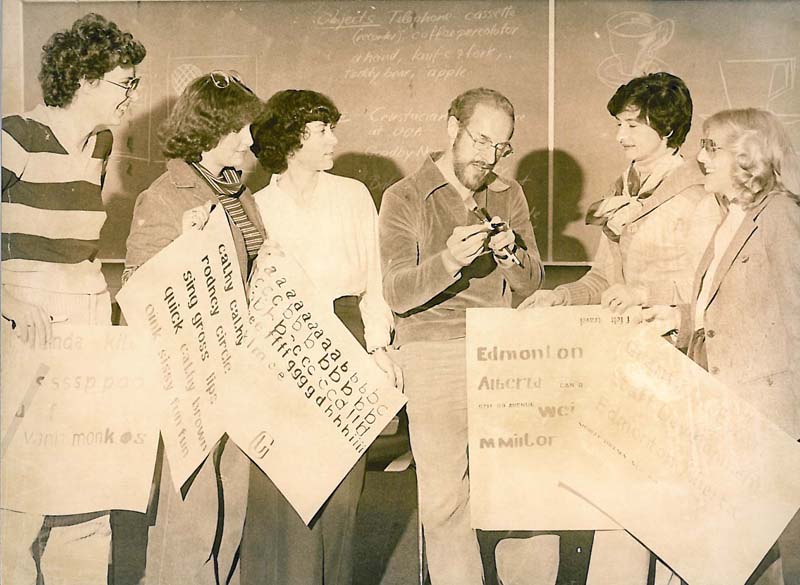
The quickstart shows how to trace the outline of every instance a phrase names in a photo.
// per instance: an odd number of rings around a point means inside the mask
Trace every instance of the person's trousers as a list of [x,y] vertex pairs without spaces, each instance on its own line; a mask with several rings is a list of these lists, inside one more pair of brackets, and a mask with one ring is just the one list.
[[393,355],[403,369],[409,422],[410,441],[416,466],[420,517],[422,524],[430,576],[432,585],[480,585],[483,581],[483,571],[476,533],[470,526],[465,339],[437,342],[413,342],[400,347]]
[[308,527],[268,477],[258,469],[253,469],[251,475],[248,508],[242,543],[241,574],[241,585],[352,585],[354,566],[353,557],[357,507],[364,485],[366,456],[362,456],[342,481]]
[[108,513],[62,516],[48,516],[0,510],[0,542],[2,546],[0,581],[3,585],[37,585],[37,575],[40,571],[46,585],[105,585],[107,580],[111,538],[111,531]]
[[[107,584],[111,531],[108,512],[103,511],[72,515],[52,516],[4,510],[0,510],[0,542],[2,546],[0,581],[3,585],[35,585],[40,574],[47,585],[76,584],[86,585]],[[97,294],[71,294],[45,291],[26,287],[3,285],[3,292],[12,294],[25,301],[43,306],[52,317],[66,318],[66,323],[82,325],[111,325],[111,313],[109,292]],[[3,485],[3,489],[36,489],[29,485]],[[3,334],[13,334],[9,327],[4,327]],[[3,364],[10,368],[14,364]]]
[[149,531],[145,580],[146,585],[225,585],[235,580],[246,507],[250,468],[250,460],[233,442],[223,437],[205,460],[193,477],[184,498],[174,487],[167,457],[164,458],[154,524]]
[[[651,552],[625,530],[595,531],[586,585],[617,585],[621,584],[636,585],[647,585]],[[680,585],[680,579],[668,568],[657,560],[655,571],[654,585]]]

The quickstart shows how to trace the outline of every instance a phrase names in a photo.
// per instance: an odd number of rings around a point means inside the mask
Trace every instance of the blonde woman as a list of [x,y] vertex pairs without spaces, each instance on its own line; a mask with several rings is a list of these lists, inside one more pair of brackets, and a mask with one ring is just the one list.
[[[800,344],[800,231],[800,163],[785,130],[773,114],[757,109],[724,110],[706,120],[698,160],[704,168],[704,188],[716,196],[725,214],[699,265],[691,303],[682,312],[679,341],[688,342],[689,356],[795,438],[800,439],[800,368],[796,362]],[[749,582],[760,585],[784,583],[781,564],[775,547]],[[673,310],[671,319],[663,319],[667,311],[652,309],[645,318],[663,320],[669,327],[678,322]],[[796,517],[778,542],[797,542],[799,537],[785,538],[789,532],[798,533],[800,522]],[[797,564],[798,551],[788,551],[784,544],[780,555]]]

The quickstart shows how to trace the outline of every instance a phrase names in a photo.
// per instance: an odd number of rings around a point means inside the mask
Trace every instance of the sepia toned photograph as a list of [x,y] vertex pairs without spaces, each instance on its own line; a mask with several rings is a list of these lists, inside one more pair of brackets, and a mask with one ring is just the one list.
[[800,2],[790,0],[2,0],[2,233],[0,289],[0,584],[10,585],[800,585],[800,83]]

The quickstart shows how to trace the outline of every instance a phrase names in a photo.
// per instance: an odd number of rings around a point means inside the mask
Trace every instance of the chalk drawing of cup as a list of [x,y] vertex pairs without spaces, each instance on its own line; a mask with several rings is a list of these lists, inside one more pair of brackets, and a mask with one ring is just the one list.
[[720,61],[719,67],[727,102],[730,108],[750,107],[754,106],[769,109],[772,101],[793,89],[795,84],[796,62],[795,58],[779,58],[775,59],[744,59]]
[[657,50],[665,46],[671,39],[674,33],[674,22],[670,19],[660,19],[648,13],[626,11],[615,15],[608,19],[606,25],[613,54],[617,57],[622,73],[633,76],[642,74],[653,59]]

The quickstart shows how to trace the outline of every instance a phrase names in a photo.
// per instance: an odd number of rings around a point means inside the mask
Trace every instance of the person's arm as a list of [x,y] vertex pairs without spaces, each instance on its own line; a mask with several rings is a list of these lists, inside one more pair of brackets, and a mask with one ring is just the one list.
[[393,315],[383,296],[382,273],[380,258],[378,231],[378,217],[370,195],[365,186],[359,185],[364,192],[359,194],[359,209],[358,236],[362,243],[366,256],[366,286],[359,303],[365,330],[365,338],[367,350],[371,352],[389,345],[393,326]]
[[457,281],[460,274],[460,268],[454,265],[446,247],[439,253],[424,259],[420,259],[420,243],[417,232],[419,228],[417,216],[419,209],[412,208],[411,202],[415,196],[403,197],[403,189],[390,189],[384,194],[379,215],[380,252],[383,269],[383,289],[385,299],[395,313],[402,314],[422,305]]
[[544,268],[536,244],[533,227],[530,220],[530,212],[522,189],[519,187],[513,191],[508,222],[515,235],[516,250],[515,255],[519,261],[518,265],[509,259],[497,262],[512,291],[522,295],[530,295],[541,286],[544,278]]
[[366,262],[367,270],[366,287],[359,304],[364,326],[364,333],[367,351],[371,353],[375,362],[385,373],[393,386],[402,391],[403,385],[403,373],[399,365],[394,362],[387,351],[394,324],[394,317],[383,295],[382,272],[380,256],[378,232],[378,216],[369,193],[364,186],[365,207],[361,224],[361,233],[366,251]]
[[787,351],[789,356],[796,356],[800,348],[800,303],[800,258],[800,206],[788,197],[776,197],[761,213],[759,220],[759,229],[763,230],[763,240],[768,262],[769,272],[765,277],[771,288],[775,291],[782,323],[787,335]]
[[182,217],[176,217],[174,211],[159,190],[152,187],[139,195],[135,204],[130,231],[126,244],[126,259],[125,266],[129,276],[137,268],[142,265],[177,238],[181,234],[182,224]]
[[[3,201],[9,201],[5,196],[7,190],[17,183],[25,170],[29,156],[28,152],[24,149],[10,133],[7,128],[3,128],[2,133],[2,183]],[[6,123],[6,119],[4,119],[4,124]]]
[[605,235],[601,235],[597,251],[591,269],[577,281],[558,286],[554,290],[564,295],[565,305],[580,305],[599,304],[604,291],[609,288],[612,277],[614,259],[612,253],[611,246],[617,243],[612,244]]

